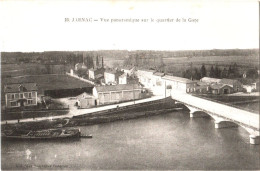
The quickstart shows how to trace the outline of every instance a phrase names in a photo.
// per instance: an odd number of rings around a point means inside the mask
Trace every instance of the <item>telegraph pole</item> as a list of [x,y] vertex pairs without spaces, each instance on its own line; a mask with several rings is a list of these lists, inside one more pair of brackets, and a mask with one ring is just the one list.
[[134,87],[134,83],[133,86],[133,93],[134,103],[135,105],[135,98]]

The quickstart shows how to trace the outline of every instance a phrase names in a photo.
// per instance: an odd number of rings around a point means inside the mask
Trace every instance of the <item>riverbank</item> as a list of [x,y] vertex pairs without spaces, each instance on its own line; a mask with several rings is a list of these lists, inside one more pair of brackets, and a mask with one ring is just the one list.
[[15,123],[2,123],[2,129],[11,129],[15,128],[24,129],[31,129],[35,130],[40,129],[45,129],[59,127],[70,127],[84,125],[90,125],[111,122],[119,120],[136,119],[134,118],[146,117],[150,116],[163,114],[177,110],[181,109],[181,105],[176,105],[172,99],[169,96],[168,98],[151,101],[138,104],[135,104],[108,109],[85,114],[77,115],[70,117],[51,119],[47,119],[38,121],[34,121]]

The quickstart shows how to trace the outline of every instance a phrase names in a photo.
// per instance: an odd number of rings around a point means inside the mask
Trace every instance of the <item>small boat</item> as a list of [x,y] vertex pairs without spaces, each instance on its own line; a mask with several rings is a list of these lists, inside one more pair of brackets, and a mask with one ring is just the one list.
[[3,131],[1,136],[2,136],[3,139],[55,139],[74,138],[80,138],[81,134],[80,129],[76,128],[58,128],[56,129],[49,129],[33,131],[31,130],[7,130]]

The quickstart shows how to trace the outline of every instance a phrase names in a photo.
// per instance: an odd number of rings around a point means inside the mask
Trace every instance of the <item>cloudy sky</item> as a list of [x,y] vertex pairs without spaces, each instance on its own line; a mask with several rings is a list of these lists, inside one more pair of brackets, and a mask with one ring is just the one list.
[[[131,0],[120,1],[116,0],[102,0],[98,1],[90,0],[80,0],[76,2],[68,0],[45,1],[25,0],[16,1],[0,0],[0,51],[56,51],[87,50],[125,49],[128,50],[178,50],[201,49],[220,49],[243,48],[259,48],[259,5],[257,0],[223,0],[219,1],[215,0],[208,1],[200,0],[191,1],[187,0],[163,1],[157,2],[150,0],[137,1]],[[113,19],[148,19],[149,22],[142,22],[136,23],[122,22],[115,23],[107,22],[101,22],[100,18]],[[65,22],[65,18],[91,18],[93,22]],[[186,19],[186,22],[156,22],[156,19],[168,19]],[[198,19],[198,22],[187,22],[189,18],[194,19]],[[149,21],[153,18],[154,22]]]

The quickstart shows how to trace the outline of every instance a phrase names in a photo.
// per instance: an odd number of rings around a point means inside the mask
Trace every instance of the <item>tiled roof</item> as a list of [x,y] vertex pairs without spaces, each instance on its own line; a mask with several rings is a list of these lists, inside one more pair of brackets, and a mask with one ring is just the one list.
[[166,75],[162,77],[164,79],[174,81],[185,83],[192,83],[195,82],[186,78],[179,77],[167,75]]
[[139,89],[143,88],[140,85],[136,84],[120,84],[116,85],[102,86],[97,86],[96,88],[97,92],[104,92],[117,91],[128,90]]
[[9,84],[4,86],[4,92],[7,93],[22,92],[33,91],[37,91],[38,89],[37,84],[35,83],[22,83],[20,84]]

